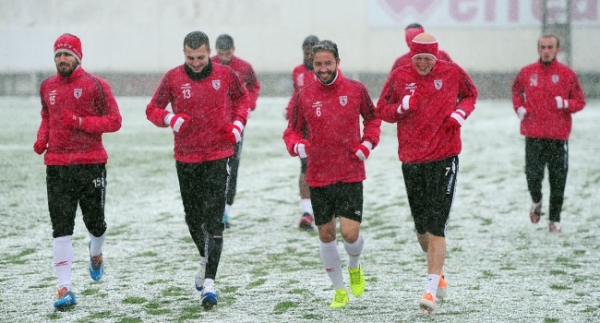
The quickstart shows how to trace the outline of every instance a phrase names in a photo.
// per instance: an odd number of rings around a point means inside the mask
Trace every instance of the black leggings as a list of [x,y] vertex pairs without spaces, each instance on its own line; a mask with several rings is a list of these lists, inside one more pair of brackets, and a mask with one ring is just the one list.
[[549,210],[549,220],[555,222],[560,222],[568,169],[568,141],[544,139],[532,138],[525,138],[525,172],[529,191],[533,202],[537,203],[542,201],[542,184],[544,177],[544,169],[548,167],[550,189]]

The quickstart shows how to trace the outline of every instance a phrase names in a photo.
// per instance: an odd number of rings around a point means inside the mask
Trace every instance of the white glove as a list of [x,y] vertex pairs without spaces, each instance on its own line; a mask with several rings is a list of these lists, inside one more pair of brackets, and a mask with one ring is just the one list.
[[519,119],[522,121],[524,118],[527,112],[527,110],[522,106],[516,110],[516,114],[517,113]]
[[567,109],[568,107],[568,101],[564,99],[560,96],[556,96],[555,99],[557,104],[557,108],[560,109]]
[[466,113],[464,110],[460,109],[456,109],[451,115],[452,118],[456,120],[458,124],[462,127],[465,121]]
[[301,158],[307,158],[310,148],[310,144],[305,140],[300,140],[300,142],[296,143],[294,146],[294,153],[295,153]]

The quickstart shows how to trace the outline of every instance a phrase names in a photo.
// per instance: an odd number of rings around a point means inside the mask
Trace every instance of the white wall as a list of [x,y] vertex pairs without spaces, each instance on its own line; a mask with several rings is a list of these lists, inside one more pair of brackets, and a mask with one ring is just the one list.
[[[258,72],[287,72],[301,61],[301,43],[305,36],[316,33],[321,39],[331,39],[338,44],[343,68],[348,71],[377,72],[388,71],[395,58],[406,51],[403,26],[387,27],[373,27],[368,14],[376,0],[181,0],[170,1],[150,0],[105,0],[101,1],[51,0],[0,0],[0,72],[54,71],[52,49],[53,41],[64,32],[76,34],[82,39],[84,56],[83,63],[89,71],[126,72],[162,72],[183,62],[182,43],[184,36],[192,30],[202,30],[210,36],[212,45],[219,34],[228,33],[234,37],[238,56],[250,61]],[[531,26],[480,28],[470,26],[465,28],[437,27],[426,29],[438,38],[441,48],[449,52],[453,59],[470,71],[511,72],[537,59],[536,41],[540,33],[540,27]],[[579,72],[600,72],[600,61],[596,53],[600,52],[600,25],[574,26],[572,34],[573,40],[572,65]]]

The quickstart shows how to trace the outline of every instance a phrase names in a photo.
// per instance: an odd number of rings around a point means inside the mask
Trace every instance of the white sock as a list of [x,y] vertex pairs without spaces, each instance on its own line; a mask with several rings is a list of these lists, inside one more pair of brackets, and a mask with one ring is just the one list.
[[102,236],[98,237],[93,236],[92,234],[88,232],[91,243],[90,248],[90,255],[93,256],[97,256],[101,254],[102,254],[102,250],[106,235],[106,230]]
[[437,292],[437,288],[439,283],[440,277],[440,275],[430,274],[428,274],[428,279],[425,291],[430,293],[434,296],[435,296]]
[[203,287],[212,286],[214,286],[214,280],[212,279],[208,279],[208,278],[204,280],[204,282]]
[[303,212],[304,213],[308,213],[313,214],[312,207],[311,199],[309,198],[305,198],[301,199],[300,205]]
[[70,291],[71,283],[71,271],[74,255],[73,257],[72,236],[64,236],[63,237],[55,238],[53,241],[53,254],[54,266],[55,272],[57,276],[59,285],[61,287],[67,287]]
[[355,268],[359,267],[359,259],[363,249],[364,245],[364,239],[361,232],[358,238],[354,243],[349,243],[344,240],[344,247],[349,257],[348,264],[348,268]]
[[320,256],[326,271],[335,289],[344,289],[345,286],[341,269],[341,260],[338,248],[335,240],[329,243],[320,242]]
[[232,205],[228,204],[226,204],[224,209],[224,213],[225,215],[229,215],[230,211],[231,211]]

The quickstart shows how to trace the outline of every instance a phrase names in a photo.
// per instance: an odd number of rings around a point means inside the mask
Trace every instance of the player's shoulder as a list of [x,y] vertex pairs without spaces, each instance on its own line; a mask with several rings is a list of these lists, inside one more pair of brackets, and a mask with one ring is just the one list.
[[394,78],[401,77],[408,75],[410,72],[411,74],[412,65],[410,64],[404,64],[397,67],[393,70],[390,72],[389,77],[390,79]]
[[244,59],[237,56],[234,56],[234,62],[235,62],[240,65],[249,68],[247,67],[251,68],[252,66],[250,62],[249,61]]
[[305,71],[304,65],[302,64],[295,66],[292,71],[293,71],[294,74],[298,74],[302,72],[304,69]]

